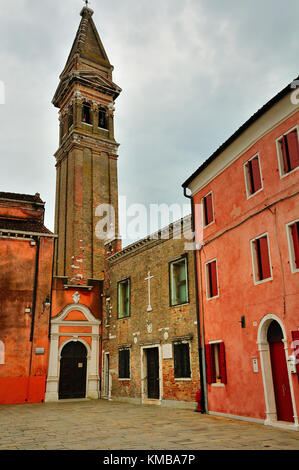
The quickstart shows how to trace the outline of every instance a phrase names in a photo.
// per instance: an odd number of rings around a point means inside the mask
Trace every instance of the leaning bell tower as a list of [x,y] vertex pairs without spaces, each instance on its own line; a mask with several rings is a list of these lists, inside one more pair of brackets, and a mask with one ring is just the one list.
[[[100,204],[109,204],[114,208],[115,218],[115,233],[116,239],[118,234],[118,193],[117,172],[118,144],[114,137],[114,102],[122,90],[112,81],[113,67],[110,63],[92,18],[94,12],[87,6],[82,9],[80,14],[82,18],[66,64],[60,76],[60,81],[52,102],[59,110],[60,130],[58,150],[55,154],[57,175],[56,184],[55,231],[58,236],[55,252],[54,276],[65,277],[78,284],[83,279],[100,279],[104,270],[104,241],[96,236],[96,227],[98,220],[96,210]],[[81,262],[79,270],[76,264],[76,260]]]

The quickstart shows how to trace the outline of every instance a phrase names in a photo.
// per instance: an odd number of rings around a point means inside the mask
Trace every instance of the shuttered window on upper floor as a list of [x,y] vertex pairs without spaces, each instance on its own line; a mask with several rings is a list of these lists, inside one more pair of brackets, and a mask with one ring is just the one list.
[[287,225],[287,227],[289,244],[290,258],[290,263],[292,272],[295,272],[299,270],[299,220],[297,220]]
[[291,130],[279,138],[277,142],[280,170],[281,176],[284,176],[298,167],[299,167],[299,153],[298,132],[297,128]]
[[254,279],[255,283],[258,283],[265,280],[272,278],[272,274],[270,258],[270,254],[268,242],[268,238],[267,234],[265,234],[251,241],[252,252],[253,270]]
[[256,155],[247,162],[246,163],[244,168],[245,172],[245,181],[246,187],[247,197],[249,197],[253,195],[262,189],[262,181],[260,165],[259,157],[260,156]]
[[169,266],[170,276],[170,302],[171,306],[174,306],[189,302],[188,285],[188,271],[187,256],[180,259],[172,262],[171,262]]
[[203,222],[204,226],[208,226],[210,224],[214,221],[214,215],[213,200],[213,196],[211,191],[210,193],[205,196],[202,200],[203,210]]
[[208,299],[213,298],[218,296],[218,282],[217,265],[217,261],[215,260],[209,261],[211,262],[206,263],[206,291],[207,297]]

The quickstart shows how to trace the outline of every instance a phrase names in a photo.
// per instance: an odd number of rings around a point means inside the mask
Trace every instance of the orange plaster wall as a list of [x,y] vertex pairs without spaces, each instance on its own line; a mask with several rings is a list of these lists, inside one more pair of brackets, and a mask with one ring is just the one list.
[[[37,246],[31,246],[29,241],[18,239],[0,239],[0,309],[1,313],[0,322],[0,340],[5,344],[5,364],[0,365],[0,404],[9,400],[18,403],[18,390],[26,395],[24,399],[31,400],[28,387],[21,385],[28,381],[28,377],[40,377],[35,382],[40,384],[47,373],[49,348],[48,330],[49,326],[49,308],[44,308],[43,303],[51,291],[51,281],[53,250],[53,239],[48,239],[41,237],[40,242],[39,269],[37,288],[33,341],[30,341],[30,337],[32,318],[32,308],[36,250]],[[36,355],[36,348],[44,348],[44,355]],[[43,396],[44,392],[39,384],[33,387]],[[30,313],[25,312],[25,308],[30,308]],[[37,396],[34,391],[33,396]]]

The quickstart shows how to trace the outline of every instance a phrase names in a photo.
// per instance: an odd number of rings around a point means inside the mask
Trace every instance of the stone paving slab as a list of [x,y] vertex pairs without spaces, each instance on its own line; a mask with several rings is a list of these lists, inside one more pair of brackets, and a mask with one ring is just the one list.
[[260,424],[229,419],[221,417],[196,413],[192,410],[165,407],[133,405],[122,402],[98,400],[64,401],[56,403],[13,405],[0,406],[0,450],[118,450],[248,450],[299,450],[299,432],[270,427]]

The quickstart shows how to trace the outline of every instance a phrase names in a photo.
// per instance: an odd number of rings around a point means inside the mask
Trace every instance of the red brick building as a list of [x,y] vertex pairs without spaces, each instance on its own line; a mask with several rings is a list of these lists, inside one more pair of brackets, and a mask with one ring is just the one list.
[[299,336],[299,173],[298,130],[299,121],[298,100],[292,99],[293,88],[289,85],[258,111],[204,163],[198,169],[182,186],[191,191],[198,248],[196,253],[198,278],[198,293],[201,309],[200,316],[201,338],[205,346],[201,361],[206,371],[205,380],[202,384],[207,410],[211,413],[263,422],[267,424],[298,429],[299,387],[299,367],[295,363],[298,355],[293,343]]
[[106,306],[103,310],[103,353],[102,396],[135,403],[183,406],[191,406],[193,410],[196,393],[200,386],[200,377],[198,353],[197,318],[193,251],[187,251],[190,240],[190,216],[168,227],[169,237],[163,239],[163,232],[144,238],[116,253],[108,254],[107,263],[107,273],[104,290]]

